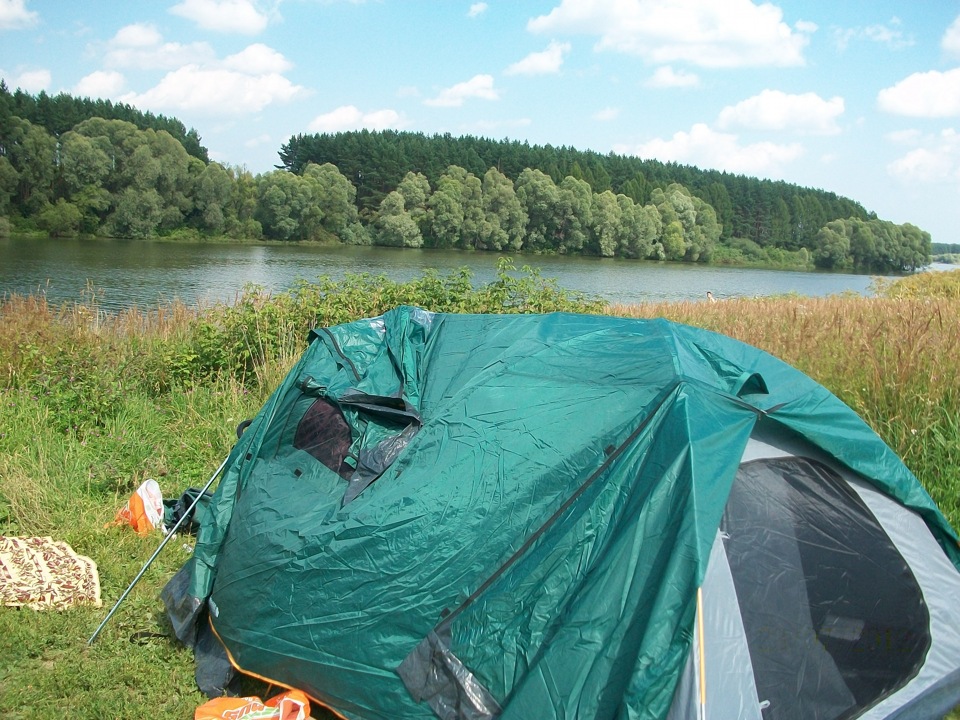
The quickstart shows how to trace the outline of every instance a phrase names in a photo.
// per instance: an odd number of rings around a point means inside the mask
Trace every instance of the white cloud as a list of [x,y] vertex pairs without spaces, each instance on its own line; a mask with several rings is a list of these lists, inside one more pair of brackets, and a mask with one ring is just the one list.
[[223,67],[251,74],[276,73],[282,73],[289,70],[294,66],[281,53],[261,43],[256,43],[249,46],[240,52],[227,57],[223,61]]
[[956,180],[957,172],[956,159],[937,151],[932,151],[926,148],[919,148],[911,151],[888,165],[887,170],[890,175],[906,181],[927,183],[948,180]]
[[955,56],[960,56],[960,17],[959,15],[946,30],[941,41],[941,48],[946,52]]
[[37,22],[38,16],[36,12],[27,10],[25,0],[0,0],[0,30],[17,29],[31,26]]
[[108,98],[115,97],[122,91],[125,81],[124,77],[121,73],[114,71],[96,71],[84,77],[71,89],[74,96],[96,98]]
[[[24,71],[15,76],[7,76],[7,80],[11,89],[19,88],[26,92],[33,93],[37,93],[43,90],[47,90],[50,86],[52,79],[50,71],[45,69]],[[4,77],[4,73],[0,70],[0,77]]]
[[960,135],[951,127],[936,135],[921,137],[917,134],[910,136],[910,140],[920,145],[887,165],[887,171],[890,176],[911,184],[930,184],[955,183],[960,181]]
[[264,133],[248,139],[243,143],[246,148],[254,148],[265,145],[273,144],[273,138],[268,134]]
[[618,118],[620,114],[620,109],[612,107],[608,107],[602,109],[593,115],[593,119],[604,122],[614,120]]
[[491,75],[481,74],[475,76],[469,80],[442,90],[437,97],[423,101],[426,105],[438,107],[461,107],[465,100],[471,98],[477,98],[489,100],[498,100],[499,96],[493,85],[494,81]]
[[960,116],[960,67],[945,72],[933,71],[912,74],[891,87],[881,90],[877,97],[880,109],[890,113],[914,117],[938,118]]
[[473,18],[478,16],[484,13],[488,8],[487,3],[483,2],[476,2],[471,5],[468,12],[468,17]]
[[170,8],[169,12],[192,21],[203,29],[229,33],[256,34],[264,30],[268,23],[268,16],[259,11],[252,0],[184,0]]
[[697,75],[683,70],[678,71],[674,71],[672,67],[668,65],[659,67],[654,73],[645,83],[646,86],[657,88],[688,87],[695,87],[699,85],[700,80]]
[[916,129],[904,129],[906,130],[893,131],[884,135],[885,139],[894,144],[913,145],[918,144],[921,139],[922,135],[920,131]]
[[110,42],[113,47],[127,47],[131,48],[140,47],[149,47],[157,45],[162,42],[162,35],[152,25],[141,23],[137,23],[122,27]]
[[213,49],[206,43],[198,42],[185,45],[178,43],[164,43],[162,36],[151,24],[133,24],[121,28],[111,40],[106,43],[104,62],[108,67],[121,68],[154,69],[173,69],[189,63],[203,63],[211,61],[216,57]]
[[769,142],[741,145],[736,135],[716,132],[703,123],[693,125],[689,133],[681,131],[676,133],[669,139],[655,139],[634,147],[615,147],[614,152],[634,154],[644,158],[653,158],[663,162],[676,162],[723,170],[734,173],[763,176],[778,176],[782,166],[800,157],[804,150],[798,143],[780,144]]
[[521,60],[511,65],[504,71],[506,75],[537,75],[558,73],[563,62],[563,56],[570,51],[571,47],[569,43],[560,43],[555,41],[550,43],[545,51],[531,53]]
[[383,109],[365,113],[353,105],[339,107],[328,113],[316,117],[308,126],[308,130],[312,132],[323,132],[332,133],[365,128],[372,130],[396,129],[402,127],[404,123],[401,115],[392,109]]
[[[255,43],[232,55],[219,59],[207,43],[178,44],[164,42],[162,35],[151,24],[134,24],[123,27],[105,46],[104,63],[109,68],[159,69],[168,71],[158,84],[143,92],[129,92],[118,99],[145,108],[160,111],[197,111],[210,115],[236,115],[254,113],[273,103],[288,101],[307,92],[304,88],[291,82],[283,74],[294,66],[279,52],[261,43]],[[89,75],[84,81],[91,83],[116,83],[120,72]]]
[[915,40],[910,36],[905,36],[901,30],[896,27],[900,23],[895,17],[891,22],[892,27],[885,25],[873,25],[865,27],[863,32],[865,37],[871,41],[886,45],[893,49],[899,49],[911,46],[915,44]]
[[124,95],[121,100],[139,107],[202,112],[213,115],[236,115],[254,113],[275,102],[286,102],[304,93],[304,88],[294,84],[278,73],[250,74],[225,68],[203,67],[196,65],[186,65],[164,76],[159,84],[143,93]]
[[801,94],[787,94],[781,91],[768,89],[735,105],[726,107],[719,113],[718,126],[723,129],[739,127],[756,130],[782,131],[786,130],[819,135],[828,135],[840,133],[836,120],[844,111],[844,99],[838,96],[827,100],[812,92]]
[[400,114],[391,109],[382,109],[364,114],[363,119],[363,127],[373,130],[381,130],[401,127],[405,124]]
[[844,51],[852,40],[864,40],[884,45],[893,50],[897,50],[914,45],[915,41],[913,37],[904,34],[900,27],[900,20],[894,16],[888,24],[876,24],[864,27],[844,28],[835,28],[833,32],[833,38],[838,50]]
[[816,26],[811,23],[799,22],[792,28],[784,22],[782,10],[768,2],[757,6],[750,0],[726,0],[722,3],[715,0],[620,0],[600,3],[593,0],[564,0],[548,14],[531,19],[527,26],[531,32],[556,34],[563,33],[595,35],[599,38],[595,48],[600,51],[607,50],[639,56],[651,62],[663,64],[683,62],[703,67],[795,66],[804,64],[803,50]]

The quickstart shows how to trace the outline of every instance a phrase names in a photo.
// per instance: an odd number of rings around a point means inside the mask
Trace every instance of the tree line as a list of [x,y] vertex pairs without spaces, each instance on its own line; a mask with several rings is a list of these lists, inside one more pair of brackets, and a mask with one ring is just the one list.
[[[333,163],[356,187],[360,217],[375,220],[386,197],[396,189],[410,170],[421,175],[436,189],[451,163],[480,178],[491,167],[520,186],[522,174],[535,169],[559,186],[583,181],[596,197],[624,197],[637,206],[664,208],[660,193],[670,194],[670,187],[679,186],[695,203],[711,207],[721,234],[702,248],[687,235],[685,259],[804,264],[808,259],[819,266],[881,272],[912,269],[929,263],[929,234],[912,225],[896,226],[868,213],[859,203],[827,191],[649,159],[577,150],[569,147],[539,146],[517,141],[406,132],[365,130],[330,134],[294,135],[280,150],[281,167],[298,174],[311,164]],[[820,231],[836,220],[865,223],[882,236],[883,243],[855,245],[857,252],[845,252],[835,236]],[[654,242],[653,256],[675,257],[677,248],[675,225],[665,244]],[[582,247],[585,252],[605,254],[596,238]],[[560,232],[553,250],[573,249]],[[543,244],[534,226],[527,249]],[[903,242],[908,248],[893,247]],[[614,252],[633,256],[635,252]]]
[[[852,201],[823,191],[633,158],[470,138],[370,131],[295,137],[280,150],[281,168],[260,175],[208,161],[198,135],[178,122],[105,102],[7,92],[0,81],[0,230],[37,228],[54,235],[86,234],[136,238],[160,235],[338,241],[357,244],[570,254],[699,262],[759,262],[881,272],[913,269],[929,262],[930,236],[916,227],[883,222]],[[94,114],[98,110],[131,114],[139,122]]]
[[492,166],[515,182],[525,169],[538,169],[559,184],[567,176],[586,181],[595,194],[610,190],[643,205],[650,202],[653,191],[675,183],[687,187],[692,194],[714,207],[724,240],[738,238],[750,240],[763,247],[775,246],[790,250],[811,247],[818,230],[832,219],[855,217],[868,220],[869,215],[860,204],[833,193],[739,175],[635,157],[576,150],[570,147],[538,146],[516,141],[392,131],[363,131],[293,136],[280,150],[281,167],[300,174],[308,164],[334,163],[357,187],[360,212],[375,212],[385,195],[394,190],[409,170],[423,174],[434,187],[449,165],[456,165],[480,177]]
[[192,128],[188,129],[178,119],[141,111],[128,104],[116,103],[106,99],[77,98],[65,93],[51,96],[42,90],[35,96],[18,89],[11,93],[4,81],[0,78],[0,136],[8,131],[8,125],[14,117],[27,121],[42,128],[55,137],[59,137],[83,121],[92,118],[115,119],[131,123],[141,130],[152,129],[156,131],[164,130],[181,143],[189,155],[209,163],[208,149],[202,145],[198,132]]
[[932,252],[936,254],[960,254],[960,243],[938,243],[934,242],[931,246]]

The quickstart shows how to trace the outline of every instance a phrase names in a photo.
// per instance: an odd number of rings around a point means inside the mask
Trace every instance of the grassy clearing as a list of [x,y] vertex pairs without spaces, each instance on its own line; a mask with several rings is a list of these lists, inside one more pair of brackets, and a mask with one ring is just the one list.
[[[505,264],[497,282],[475,291],[466,272],[445,277],[430,275],[403,285],[365,276],[307,286],[271,298],[252,289],[234,305],[197,310],[180,305],[105,316],[94,304],[52,307],[41,297],[10,297],[0,301],[0,534],[51,535],[98,562],[105,606],[50,613],[0,608],[0,707],[14,717],[35,718],[64,714],[72,718],[132,717],[187,718],[204,699],[194,688],[192,654],[166,638],[136,634],[166,632],[159,589],[189,555],[189,537],[170,543],[91,648],[85,641],[159,544],[159,536],[142,539],[126,528],[106,526],[144,478],[157,478],[166,497],[204,483],[232,446],[236,424],[256,412],[302,350],[308,328],[378,314],[399,303],[419,304],[432,309],[470,312],[580,310],[638,317],[665,317],[722,332],[767,350],[810,374],[850,404],[902,455],[956,527],[960,524],[960,339],[960,295],[886,288],[882,298],[788,298],[603,308],[561,291],[532,272],[515,273]],[[252,682],[246,690],[265,695],[271,690]]]
[[0,534],[49,536],[69,542],[76,552],[93,558],[98,564],[105,607],[40,613],[29,610],[0,609],[0,706],[15,717],[34,718],[64,715],[77,718],[146,717],[188,718],[204,699],[193,687],[191,654],[166,638],[150,638],[144,646],[130,643],[131,636],[140,631],[163,632],[164,622],[157,592],[188,556],[183,542],[172,541],[93,646],[88,649],[85,641],[158,545],[160,537],[140,538],[127,528],[105,527],[133,490],[147,477],[155,477],[170,496],[186,487],[203,483],[231,446],[231,418],[248,417],[264,399],[255,393],[225,382],[161,401],[136,392],[119,402],[114,414],[100,424],[63,431],[45,399],[24,388],[5,388],[0,397]]

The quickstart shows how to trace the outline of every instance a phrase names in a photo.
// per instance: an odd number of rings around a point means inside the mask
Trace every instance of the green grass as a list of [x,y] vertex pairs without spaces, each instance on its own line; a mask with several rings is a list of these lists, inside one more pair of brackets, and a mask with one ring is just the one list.
[[183,488],[203,483],[229,449],[234,435],[229,418],[249,417],[264,399],[257,394],[223,383],[159,401],[136,393],[122,400],[104,424],[67,432],[59,430],[47,402],[26,389],[4,389],[0,395],[0,533],[9,535],[47,535],[68,542],[75,551],[97,561],[105,608],[80,607],[62,612],[0,609],[0,706],[14,717],[35,718],[57,716],[83,718],[154,716],[186,719],[204,699],[192,683],[193,654],[167,638],[151,638],[143,646],[130,643],[130,636],[140,631],[165,632],[165,623],[158,594],[162,585],[188,557],[189,537],[171,542],[91,647],[85,643],[109,609],[159,544],[160,535],[140,538],[127,527],[107,526],[132,492],[147,477],[157,478],[166,495],[178,495]]
[[[236,305],[199,310],[178,306],[104,316],[95,305],[50,306],[41,298],[7,298],[0,302],[0,534],[49,535],[66,542],[99,565],[104,608],[79,607],[62,612],[0,609],[0,708],[14,718],[189,717],[205,699],[194,687],[192,653],[168,638],[137,634],[168,632],[158,592],[189,555],[190,537],[179,538],[166,548],[91,647],[87,639],[160,542],[159,534],[145,538],[109,523],[134,489],[148,476],[158,480],[167,498],[204,483],[233,445],[235,425],[256,412],[302,350],[307,328],[377,314],[403,301],[436,309],[471,312],[582,309],[632,316],[663,316],[730,334],[765,349],[808,372],[855,408],[906,460],[955,526],[960,524],[960,346],[960,300],[947,289],[925,292],[911,288],[908,298],[889,287],[882,298],[800,298],[604,308],[567,294],[534,273],[503,266],[499,280],[475,291],[466,272],[443,277],[431,274],[405,285],[365,276],[307,286],[272,297],[251,289]],[[244,691],[265,696],[277,690],[249,681]]]

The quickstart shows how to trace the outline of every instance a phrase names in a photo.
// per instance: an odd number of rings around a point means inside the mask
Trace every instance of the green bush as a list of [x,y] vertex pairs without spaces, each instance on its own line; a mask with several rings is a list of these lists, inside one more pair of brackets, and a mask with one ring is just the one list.
[[809,251],[805,248],[795,251],[786,250],[775,247],[764,247],[753,241],[745,238],[731,238],[726,245],[718,245],[711,254],[711,263],[718,265],[753,266],[762,267],[808,269],[812,267]]
[[38,226],[54,237],[73,237],[78,234],[82,218],[82,212],[73,204],[60,198],[55,205],[47,204],[40,212],[37,218]]
[[262,367],[269,363],[298,356],[305,347],[310,329],[380,315],[398,305],[416,305],[435,312],[485,313],[582,312],[600,312],[605,303],[559,288],[555,280],[543,278],[537,271],[525,266],[518,270],[506,258],[499,263],[497,278],[485,286],[474,289],[470,271],[465,268],[442,275],[430,269],[419,278],[403,283],[370,274],[349,274],[339,281],[324,276],[315,282],[299,281],[288,291],[272,295],[257,286],[248,286],[233,305],[218,305],[197,317],[189,333],[189,340],[164,351],[164,362],[169,366],[169,382],[192,383],[224,372],[244,382],[251,381]]

